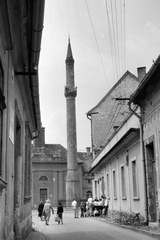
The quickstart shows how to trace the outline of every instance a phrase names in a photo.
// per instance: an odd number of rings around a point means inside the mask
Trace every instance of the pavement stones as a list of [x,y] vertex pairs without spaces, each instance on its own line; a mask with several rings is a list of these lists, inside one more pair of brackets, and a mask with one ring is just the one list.
[[45,236],[41,229],[40,228],[36,223],[37,222],[33,222],[32,225],[32,231],[29,235],[25,240],[45,240]]
[[[155,228],[154,226],[148,227],[142,227],[136,228],[138,227],[127,226],[115,223],[111,221],[106,218],[104,218],[98,217],[100,218],[95,218],[100,221],[105,221],[110,224],[115,225],[115,226],[139,232],[149,236],[153,237],[157,239],[160,239],[160,228]],[[24,240],[46,240],[45,237],[45,235],[41,229],[38,225],[37,219],[34,216],[36,214],[31,214],[33,215],[33,219],[32,217],[33,222],[32,227],[32,231],[28,237]]]

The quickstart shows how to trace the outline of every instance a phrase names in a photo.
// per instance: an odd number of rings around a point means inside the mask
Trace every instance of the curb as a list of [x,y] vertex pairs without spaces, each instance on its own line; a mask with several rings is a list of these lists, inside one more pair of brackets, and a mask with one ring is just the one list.
[[144,234],[148,236],[153,237],[157,239],[160,239],[160,233],[158,233],[152,232],[155,230],[146,230],[142,228],[137,228],[130,226],[123,225],[112,222],[108,221],[110,220],[98,218],[97,220],[104,221],[108,223],[109,224],[122,228],[138,232]]

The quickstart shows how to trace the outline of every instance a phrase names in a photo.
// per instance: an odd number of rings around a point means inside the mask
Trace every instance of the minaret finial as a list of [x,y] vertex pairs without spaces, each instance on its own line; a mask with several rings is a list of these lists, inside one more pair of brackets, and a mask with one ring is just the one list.
[[70,34],[68,37],[68,46],[66,59],[66,63],[73,63],[74,65],[74,59],[73,58],[71,46],[70,41]]
[[69,32],[68,39],[68,44],[70,44],[70,34]]

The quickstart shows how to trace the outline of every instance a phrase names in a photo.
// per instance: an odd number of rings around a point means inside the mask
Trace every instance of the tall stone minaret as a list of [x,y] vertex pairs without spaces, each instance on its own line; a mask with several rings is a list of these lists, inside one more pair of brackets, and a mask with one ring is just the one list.
[[80,183],[78,175],[78,171],[77,152],[77,146],[76,125],[76,114],[75,99],[77,95],[77,88],[75,87],[74,76],[74,61],[71,48],[70,39],[69,38],[68,45],[67,56],[65,61],[66,65],[66,82],[65,93],[66,101],[67,123],[67,167],[66,188],[66,206],[71,206],[71,203],[75,198],[78,202],[80,198]]

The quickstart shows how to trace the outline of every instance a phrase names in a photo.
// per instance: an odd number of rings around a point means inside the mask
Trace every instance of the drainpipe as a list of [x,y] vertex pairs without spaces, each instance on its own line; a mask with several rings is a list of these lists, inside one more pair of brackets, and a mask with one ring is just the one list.
[[93,142],[92,127],[92,122],[91,115],[95,114],[99,114],[99,112],[95,112],[91,113],[90,115],[88,114],[86,114],[88,119],[91,121],[91,141],[92,155],[93,160],[95,157],[94,149]]
[[93,153],[94,155],[93,150],[93,143],[92,130],[92,123],[91,118],[87,113],[87,117],[91,122],[91,142],[92,156],[92,160],[93,158]]
[[148,201],[147,186],[147,182],[146,169],[145,152],[144,148],[143,135],[143,129],[142,114],[142,110],[140,106],[140,112],[141,112],[139,116],[131,107],[131,103],[129,101],[129,108],[132,113],[138,118],[139,118],[140,126],[140,138],[141,146],[142,160],[143,164],[144,176],[144,192],[145,200],[144,198],[145,212],[145,220],[147,227],[148,225]]
[[31,39],[30,54],[29,65],[31,69],[33,66],[37,66],[36,67],[37,74],[30,77],[31,95],[32,93],[33,103],[34,113],[36,124],[36,130],[34,138],[38,137],[39,133],[41,129],[41,114],[40,110],[39,91],[39,84],[38,67],[40,54],[41,48],[41,43],[43,27],[44,16],[45,0],[34,0],[32,3],[32,10],[31,29]]

